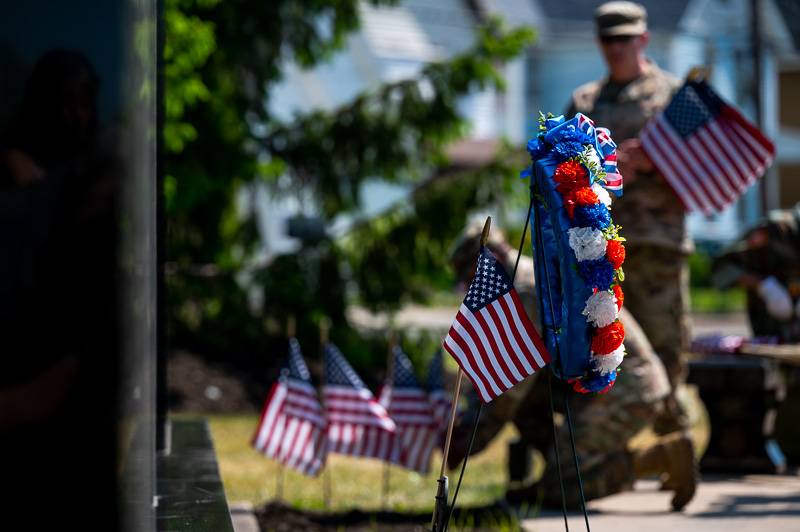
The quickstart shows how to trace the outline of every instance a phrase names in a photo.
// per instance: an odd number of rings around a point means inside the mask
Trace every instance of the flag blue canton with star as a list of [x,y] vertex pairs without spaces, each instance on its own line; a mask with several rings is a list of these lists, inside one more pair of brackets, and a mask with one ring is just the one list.
[[416,377],[414,373],[412,363],[399,346],[395,346],[393,349],[394,359],[394,385],[398,388],[420,388]]
[[704,89],[704,86],[687,83],[679,91],[665,110],[663,115],[680,136],[685,138],[689,136],[702,126],[719,114],[722,103],[717,96]]
[[289,369],[287,377],[305,382],[310,382],[310,373],[303,359],[301,349],[299,343],[296,338],[291,338],[289,341],[289,354],[287,368]]
[[428,369],[427,386],[428,391],[438,390],[443,388],[443,360],[441,350],[439,350],[434,356]]
[[511,291],[512,286],[511,282],[503,268],[498,265],[496,259],[486,248],[482,247],[480,253],[476,273],[471,283],[464,302],[474,313]]
[[342,354],[334,344],[326,344],[326,384],[345,386],[362,389],[367,387],[351,367]]

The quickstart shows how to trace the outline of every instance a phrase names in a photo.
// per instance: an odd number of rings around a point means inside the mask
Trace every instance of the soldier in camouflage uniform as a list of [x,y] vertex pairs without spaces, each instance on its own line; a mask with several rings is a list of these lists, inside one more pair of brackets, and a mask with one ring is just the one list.
[[637,136],[649,118],[665,108],[680,85],[679,80],[662,70],[644,55],[648,39],[645,8],[632,2],[609,2],[599,7],[595,13],[601,51],[609,68],[609,77],[583,85],[574,91],[567,116],[582,112],[610,131],[618,146],[618,166],[625,179],[624,196],[614,203],[614,221],[621,225],[626,239],[627,255],[625,265],[625,305],[638,321],[667,370],[673,392],[667,402],[666,416],[661,419],[659,433],[686,427],[686,418],[674,397],[675,388],[685,381],[687,352],[690,337],[687,257],[692,250],[692,244],[687,231],[684,208],[672,190],[643,153]]
[[[696,482],[691,442],[681,434],[663,439],[647,449],[631,452],[627,447],[628,441],[652,422],[653,418],[661,412],[670,388],[665,370],[635,319],[623,307],[620,316],[626,331],[626,357],[612,393],[595,397],[580,396],[570,393],[577,449],[586,498],[591,499],[606,496],[632,487],[635,478],[653,474],[667,474],[675,493],[673,508],[680,509],[693,497]],[[537,482],[508,492],[511,501],[542,501],[547,507],[557,507],[561,504],[548,396],[547,367],[484,406],[472,453],[482,451],[510,420],[516,425],[522,441],[542,454],[547,463],[543,476]],[[474,272],[482,225],[477,223],[468,227],[458,241],[451,255],[451,261],[460,281],[468,284]],[[533,260],[526,255],[519,259],[514,285],[533,321],[538,326]],[[567,502],[573,508],[579,505],[567,427],[563,423],[563,416],[557,416],[561,469],[565,479]],[[456,425],[449,455],[449,465],[452,469],[464,458],[477,409],[477,398],[467,393],[471,400],[470,407]],[[511,275],[517,260],[517,252],[507,242],[500,231],[494,228],[486,245]],[[564,403],[558,395],[554,400],[557,410]],[[553,386],[557,394],[561,386]]]
[[713,280],[716,286],[723,289],[738,285],[746,288],[748,312],[754,336],[778,336],[783,342],[800,342],[800,202],[792,209],[770,211],[766,220],[750,230],[740,239],[727,248],[712,264]]

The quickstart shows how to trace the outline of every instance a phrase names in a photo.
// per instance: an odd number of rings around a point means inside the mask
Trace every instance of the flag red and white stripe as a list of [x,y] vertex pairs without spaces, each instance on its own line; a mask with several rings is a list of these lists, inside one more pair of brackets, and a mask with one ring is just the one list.
[[[396,438],[396,449],[392,454],[392,461],[408,469],[424,474],[429,471],[430,457],[439,440],[439,428],[433,417],[432,408],[424,391],[420,389],[412,390],[385,386],[382,391],[381,402],[388,405],[387,411],[396,424],[397,429]],[[384,403],[384,397],[387,397],[387,403]]]
[[[297,368],[298,361],[290,354],[289,367],[283,371],[280,379],[273,386],[264,404],[259,422],[251,443],[262,454],[302,473],[314,476],[324,467],[326,451],[325,430],[325,420],[315,391],[311,384],[307,368],[301,357]],[[292,350],[299,357],[299,346],[295,339],[291,339]]]
[[596,128],[596,129],[599,146],[602,155],[605,157],[616,151],[616,145],[611,137],[610,132],[607,128],[600,127]]
[[350,366],[335,346],[328,344],[325,349],[326,367],[326,382],[323,388],[323,395],[328,424],[327,437],[329,452],[358,457],[370,457],[388,461],[393,461],[394,443],[396,426],[384,407],[379,403]]
[[427,386],[429,399],[433,408],[433,414],[435,419],[441,430],[442,435],[444,435],[448,426],[452,403],[451,400],[452,393],[448,393],[444,387],[444,368],[442,351],[438,350],[434,356],[428,368],[428,377]]
[[587,135],[591,137],[595,134],[594,121],[585,115],[581,113],[577,113],[576,115],[578,118],[578,128]]
[[618,172],[616,151],[615,151],[606,156],[604,163],[604,170],[606,174],[604,187],[608,190],[619,192],[623,189],[623,176]]
[[642,148],[679,197],[687,210],[708,214],[721,211],[734,202],[764,173],[774,159],[774,145],[766,136],[731,106],[722,101],[705,82],[688,82],[680,89],[667,108],[648,122],[640,134]]
[[547,364],[551,360],[548,352],[525,311],[522,303],[508,276],[489,250],[483,247],[480,252],[477,270],[466,296],[442,345],[455,359],[472,383],[483,402],[487,403]]
[[396,432],[394,460],[397,464],[422,474],[428,473],[431,455],[439,439],[440,427],[434,416],[434,410],[427,393],[418,383],[411,362],[399,346],[393,348],[394,370],[390,380],[381,390],[379,402],[383,405],[396,425]]

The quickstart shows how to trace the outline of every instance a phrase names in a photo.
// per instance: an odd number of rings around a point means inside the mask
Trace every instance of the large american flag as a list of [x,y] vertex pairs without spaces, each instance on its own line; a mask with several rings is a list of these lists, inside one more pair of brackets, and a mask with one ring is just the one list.
[[428,472],[431,454],[438,441],[440,427],[435,419],[433,407],[426,392],[419,384],[414,374],[412,363],[399,346],[395,346],[392,355],[394,359],[393,374],[390,382],[386,383],[382,389],[379,400],[396,424],[396,463],[411,470],[424,474]]
[[370,391],[345,359],[341,352],[332,343],[325,346],[325,365],[326,373],[323,394],[328,423],[327,435],[329,452],[360,457],[371,457],[389,461],[395,458],[392,453],[395,451],[393,443],[396,431],[396,426],[384,407],[378,403]]
[[640,134],[642,148],[682,201],[687,210],[708,214],[722,210],[733,202],[757,179],[762,176],[774,158],[774,144],[735,109],[721,100],[705,82],[688,81],[678,92],[664,111],[650,120]]
[[442,345],[455,359],[473,384],[483,402],[489,402],[542,367],[550,361],[550,356],[524,309],[522,303],[507,274],[488,249],[481,246],[476,272],[466,296]]
[[309,371],[303,359],[299,344],[295,338],[291,338],[288,361],[281,374],[278,382],[274,384],[264,405],[258,426],[251,443],[261,453],[305,474],[315,476],[324,465],[326,453],[324,416],[315,390],[311,384]]

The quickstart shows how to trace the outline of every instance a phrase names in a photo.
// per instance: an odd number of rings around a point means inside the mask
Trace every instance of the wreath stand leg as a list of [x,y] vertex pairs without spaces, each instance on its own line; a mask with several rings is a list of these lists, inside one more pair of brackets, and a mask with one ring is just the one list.
[[[546,287],[550,313],[551,323],[555,323],[551,289],[547,279],[549,279],[548,263],[542,237],[540,219],[541,197],[532,178],[531,197],[528,218],[532,209],[534,214],[534,226],[532,232],[535,236],[535,248],[534,261],[541,260],[545,275],[545,279],[537,281],[537,290],[540,306],[543,310],[543,293]],[[579,490],[581,506],[587,531],[590,532],[590,528],[586,506],[583,484],[580,472],[580,467],[575,444],[574,429],[569,402],[570,389],[562,385],[564,407]],[[549,397],[553,427],[554,448],[556,456],[557,468],[562,497],[562,511],[567,532],[569,528],[566,509],[565,489],[561,469],[557,438],[557,430],[554,417],[552,377],[552,369],[548,377]],[[563,376],[563,370],[557,333],[554,337],[556,350],[555,356],[559,371]],[[533,167],[530,174],[533,175]]]

